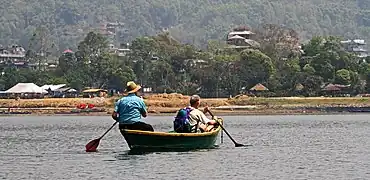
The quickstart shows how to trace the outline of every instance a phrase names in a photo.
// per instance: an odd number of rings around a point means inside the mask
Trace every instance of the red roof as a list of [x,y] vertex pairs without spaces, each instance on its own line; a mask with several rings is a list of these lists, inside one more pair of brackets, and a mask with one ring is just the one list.
[[65,49],[67,50],[63,51],[63,53],[73,53],[73,51],[69,49]]
[[251,88],[250,89],[250,90],[261,91],[268,91],[269,89],[260,83],[257,84]]

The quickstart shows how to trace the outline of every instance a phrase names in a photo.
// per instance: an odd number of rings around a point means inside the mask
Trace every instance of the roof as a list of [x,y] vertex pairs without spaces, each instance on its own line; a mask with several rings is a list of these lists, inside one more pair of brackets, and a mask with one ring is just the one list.
[[96,92],[103,91],[107,92],[107,90],[101,89],[88,89],[81,92],[86,93],[92,93]]
[[33,83],[19,83],[14,86],[6,91],[4,92],[9,93],[47,93],[47,91],[38,86]]
[[227,39],[230,39],[228,40],[235,39],[245,39],[245,38],[238,35],[235,35],[233,36]]
[[325,91],[339,91],[343,88],[350,87],[350,85],[348,85],[334,84],[331,83],[327,85],[322,89]]
[[297,85],[296,83],[295,90],[299,91],[305,88],[304,87],[301,83],[298,83]]
[[43,85],[41,88],[45,90],[48,90],[51,89],[49,90],[54,91],[67,85],[65,84],[59,84],[57,85]]
[[77,90],[70,87],[63,87],[65,88],[60,88],[55,91],[62,92],[77,92]]
[[67,50],[63,51],[63,53],[73,53],[73,51],[69,49],[65,49]]
[[365,43],[366,45],[365,40],[361,39],[355,39],[352,41],[358,44],[362,44],[365,45]]
[[249,35],[252,34],[256,34],[250,31],[233,31],[228,34],[230,35],[247,35],[245,34]]
[[77,90],[72,88],[68,90],[66,91],[68,92],[77,92]]
[[268,91],[269,89],[260,83],[257,84],[251,88],[250,89],[250,90],[261,91]]
[[365,40],[359,39],[355,39],[353,40],[349,40],[339,41],[343,44],[346,44],[353,43],[361,45],[366,45],[366,44]]

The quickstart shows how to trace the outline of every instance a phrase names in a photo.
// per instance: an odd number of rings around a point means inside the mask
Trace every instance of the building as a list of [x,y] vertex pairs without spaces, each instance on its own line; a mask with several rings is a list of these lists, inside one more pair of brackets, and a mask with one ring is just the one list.
[[351,40],[341,41],[341,42],[346,50],[349,52],[351,52],[357,55],[357,57],[361,58],[365,58],[369,56],[367,51],[366,46],[365,40],[359,39],[353,39],[355,40]]
[[248,48],[257,48],[261,45],[259,43],[254,40],[252,40],[252,38],[255,34],[247,28],[245,27],[240,27],[238,28],[234,28],[233,31],[229,32],[227,35],[226,41],[230,48],[239,48],[243,49]]
[[23,47],[16,45],[12,45],[14,46],[4,47],[0,47],[0,64],[3,65],[12,65],[18,67],[22,67],[29,62],[26,59],[26,53]]
[[109,22],[107,23],[102,25],[99,29],[99,33],[107,37],[109,43],[116,44],[119,42],[123,42],[128,31],[125,27],[125,24],[121,22]]
[[114,44],[110,44],[108,45],[109,51],[110,53],[116,55],[120,57],[126,56],[131,50],[130,51],[129,46],[127,43],[127,46],[122,47],[122,44],[120,48],[114,46]]

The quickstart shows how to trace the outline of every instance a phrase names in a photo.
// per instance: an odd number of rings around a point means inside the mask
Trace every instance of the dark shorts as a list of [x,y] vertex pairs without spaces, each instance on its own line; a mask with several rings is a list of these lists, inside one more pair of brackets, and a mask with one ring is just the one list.
[[149,131],[154,131],[153,127],[149,124],[142,122],[135,122],[137,123],[129,124],[119,124],[119,129],[125,129],[134,130]]

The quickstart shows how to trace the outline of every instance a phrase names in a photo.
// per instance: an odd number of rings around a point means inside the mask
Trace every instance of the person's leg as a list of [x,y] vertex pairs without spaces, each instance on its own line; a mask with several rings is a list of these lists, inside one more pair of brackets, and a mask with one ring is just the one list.
[[119,129],[125,129],[134,130],[133,124],[119,124]]
[[200,128],[201,132],[205,132],[207,127],[205,124],[201,123],[199,125],[199,130]]
[[206,127],[206,131],[209,132],[215,129],[213,129],[214,127],[214,125],[209,125]]
[[154,131],[153,127],[149,124],[142,122],[137,122],[133,124],[132,125],[135,130],[148,131]]
[[208,132],[212,130],[214,127],[214,125],[206,125],[202,123],[200,125],[199,123],[199,128],[204,132]]

